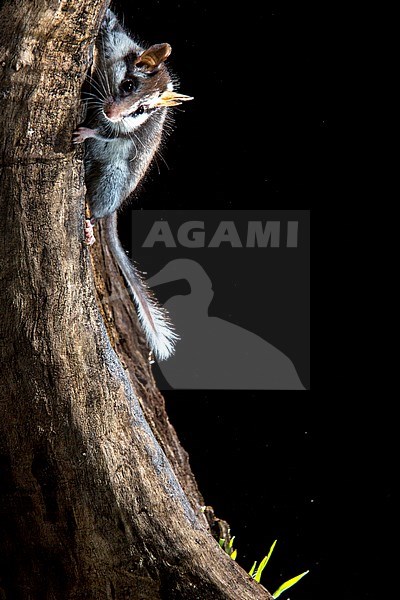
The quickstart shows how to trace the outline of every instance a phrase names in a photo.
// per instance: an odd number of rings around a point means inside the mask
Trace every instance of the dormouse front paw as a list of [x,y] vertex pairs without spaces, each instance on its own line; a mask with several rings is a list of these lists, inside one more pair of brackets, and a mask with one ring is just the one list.
[[74,144],[76,144],[83,143],[86,139],[90,138],[95,137],[96,133],[95,130],[89,128],[83,127],[79,127],[73,134],[73,138],[72,140]]

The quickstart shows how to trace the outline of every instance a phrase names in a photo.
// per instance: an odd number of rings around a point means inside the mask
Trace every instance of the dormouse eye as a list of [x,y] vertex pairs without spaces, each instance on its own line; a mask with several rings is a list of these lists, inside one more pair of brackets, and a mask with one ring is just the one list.
[[135,88],[135,86],[134,82],[130,79],[125,79],[120,85],[120,89],[123,94],[129,94],[133,92]]

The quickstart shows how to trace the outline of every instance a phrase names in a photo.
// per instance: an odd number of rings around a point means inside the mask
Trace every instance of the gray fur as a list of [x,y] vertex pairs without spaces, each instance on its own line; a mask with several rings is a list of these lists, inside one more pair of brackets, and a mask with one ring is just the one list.
[[[86,173],[86,182],[92,215],[96,219],[104,218],[119,208],[121,204],[135,189],[147,171],[162,140],[163,130],[167,109],[161,108],[141,116],[127,118],[115,124],[109,121],[102,110],[89,111],[90,126],[97,131],[97,135],[87,140],[85,161]],[[91,90],[96,94],[106,97],[118,97],[120,84],[131,70],[127,65],[126,56],[138,55],[144,50],[127,35],[112,12],[108,10],[97,40],[92,75],[94,82]],[[163,64],[159,73],[145,85],[138,95],[132,98],[133,107],[140,102],[143,96],[147,97],[155,92],[161,92],[168,88],[172,80]]]
[[[93,220],[106,218],[105,227],[107,244],[121,270],[137,308],[138,314],[150,346],[158,358],[164,359],[172,354],[177,337],[168,319],[168,315],[158,304],[127,257],[118,239],[116,212],[121,205],[135,190],[147,171],[161,142],[168,108],[162,107],[152,108],[151,101],[167,90],[172,90],[172,81],[164,64],[160,64],[149,74],[134,66],[144,50],[124,31],[112,12],[108,9],[96,42],[89,97],[88,127],[77,129],[75,142],[81,142],[86,139],[85,169],[88,200]],[[122,86],[126,80],[134,82],[134,90],[125,93]],[[117,116],[112,118],[113,113],[106,113],[111,105]]]

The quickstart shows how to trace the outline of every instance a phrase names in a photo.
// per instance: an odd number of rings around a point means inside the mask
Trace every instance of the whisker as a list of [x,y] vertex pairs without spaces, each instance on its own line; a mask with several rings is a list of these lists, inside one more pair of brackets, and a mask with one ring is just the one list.
[[101,111],[100,112],[100,109],[96,111],[89,117],[88,124],[91,124],[98,116]]
[[170,170],[169,166],[164,156],[163,155],[162,151],[158,150],[156,154],[159,156],[165,165],[168,171],[169,170]]
[[[104,78],[106,85],[107,86],[105,86],[109,96],[111,96],[111,88],[107,69],[104,69],[104,73],[103,71],[102,76]],[[104,41],[103,39],[101,40],[103,59],[104,65],[106,64],[106,60],[104,46]]]
[[102,99],[100,98],[99,97],[99,96],[93,93],[87,92],[83,92],[83,94],[82,94],[84,98],[82,99],[85,99],[87,97],[94,98],[99,101]]
[[137,140],[142,146],[145,150],[146,148],[146,146],[145,145],[139,137],[139,135],[138,137],[134,131],[132,131],[133,134]]
[[[104,88],[104,84],[101,88],[102,83],[97,81],[92,77],[88,75],[89,82],[90,84],[103,100],[106,100],[106,92]],[[91,93],[89,92],[83,92],[86,93]]]
[[157,158],[157,153],[155,153],[154,156],[155,163],[157,168],[158,175],[160,176],[161,174],[161,172],[159,164]]
[[93,99],[83,99],[82,102],[86,106],[95,106],[101,108],[103,107],[103,103]]
[[105,98],[111,95],[109,88],[108,82],[106,80],[104,73],[101,73],[99,70],[98,75],[99,79],[99,83],[101,86],[102,91],[103,89],[103,94]]

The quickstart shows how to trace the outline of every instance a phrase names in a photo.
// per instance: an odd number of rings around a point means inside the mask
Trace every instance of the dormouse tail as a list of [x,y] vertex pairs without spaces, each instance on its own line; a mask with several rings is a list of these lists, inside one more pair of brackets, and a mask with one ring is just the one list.
[[135,303],[139,319],[145,333],[149,346],[159,360],[164,360],[168,358],[173,354],[176,342],[178,341],[179,337],[174,331],[167,312],[164,308],[159,305],[151,290],[146,285],[138,271],[128,258],[119,240],[117,229],[117,213],[115,212],[103,221],[107,244],[124,277],[129,291]]

